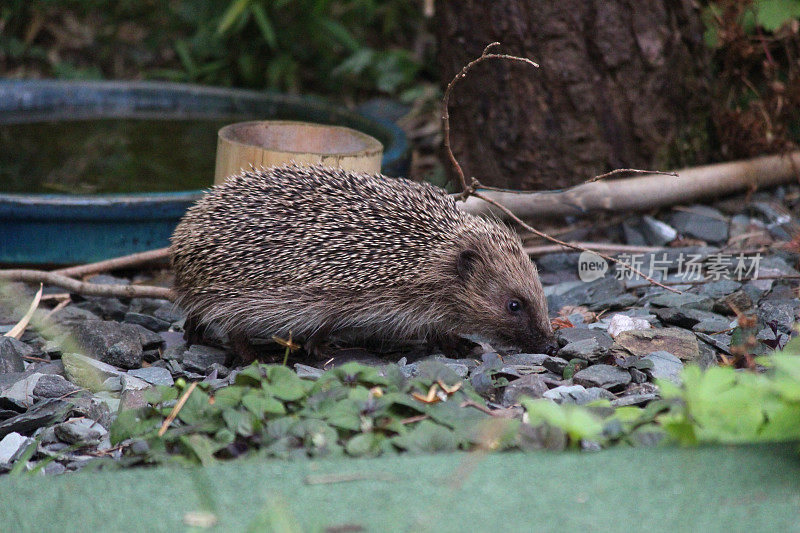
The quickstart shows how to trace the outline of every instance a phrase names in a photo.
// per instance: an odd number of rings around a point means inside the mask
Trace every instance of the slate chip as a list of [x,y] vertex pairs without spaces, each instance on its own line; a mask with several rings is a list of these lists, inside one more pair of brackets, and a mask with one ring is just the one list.
[[26,344],[11,337],[0,336],[0,373],[19,372],[23,372],[25,368],[23,357],[29,357],[34,355],[35,351]]
[[72,333],[75,341],[84,351],[87,356],[109,364],[123,368],[137,368],[141,366],[143,352],[141,341],[141,335],[138,329],[132,325],[119,323],[112,321],[102,321],[97,320],[78,323],[72,327]]
[[599,364],[590,366],[577,372],[573,377],[573,381],[577,384],[586,387],[598,387],[609,390],[618,390],[631,382],[631,377],[630,373],[615,366],[603,364]]

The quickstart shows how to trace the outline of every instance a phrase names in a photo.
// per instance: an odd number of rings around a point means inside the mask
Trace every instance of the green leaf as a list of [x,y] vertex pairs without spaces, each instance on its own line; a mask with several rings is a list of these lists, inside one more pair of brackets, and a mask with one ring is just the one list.
[[403,435],[396,436],[391,439],[396,446],[411,452],[428,452],[453,451],[457,449],[459,441],[453,431],[445,427],[428,420],[423,420],[416,425],[413,430]]
[[755,0],[753,3],[756,13],[756,22],[766,30],[773,32],[779,29],[788,22],[800,16],[800,0]]
[[349,50],[353,52],[359,49],[361,45],[358,40],[354,38],[350,32],[341,24],[332,19],[326,19],[328,18],[316,20],[317,24],[335,41],[342,45]]
[[229,430],[241,436],[248,437],[252,435],[254,430],[253,423],[252,414],[248,412],[244,412],[233,409],[230,409],[223,411],[222,416]]
[[262,418],[268,415],[282,415],[286,414],[286,410],[283,404],[274,398],[266,396],[263,392],[250,392],[242,398],[242,405],[257,417]]
[[177,388],[160,385],[155,387],[144,390],[144,399],[150,404],[156,405],[157,404],[162,404],[166,402],[176,400],[178,396]]
[[122,410],[111,424],[109,436],[112,445],[116,445],[126,439],[145,436],[149,433],[155,433],[162,423],[160,418],[150,417],[141,417],[139,410]]
[[357,435],[349,440],[346,445],[345,448],[346,453],[352,456],[379,455],[381,450],[382,442],[386,439],[382,436],[374,433],[365,433],[363,434]]
[[272,24],[268,17],[261,3],[255,3],[251,5],[251,11],[258,26],[262,36],[269,47],[273,50],[277,48],[277,38]]
[[267,371],[269,383],[262,386],[269,394],[283,401],[297,401],[304,397],[310,387],[309,383],[304,381],[298,377],[296,373],[287,367],[279,366],[271,366]]
[[224,34],[244,13],[251,1],[252,0],[234,0],[228,7],[222,16],[217,27],[217,34],[220,35]]
[[179,442],[185,446],[188,451],[190,451],[203,466],[210,466],[217,462],[213,454],[221,448],[220,444],[215,442],[210,438],[204,435],[197,434],[193,434],[179,437]]
[[573,443],[577,444],[580,440],[596,440],[600,439],[603,427],[602,422],[586,408],[575,405],[559,405],[547,400],[532,400],[524,397],[520,402],[526,411],[530,425],[535,426],[545,423],[561,429],[567,433]]
[[223,409],[238,406],[248,388],[241,386],[229,386],[218,389],[214,394],[215,406]]

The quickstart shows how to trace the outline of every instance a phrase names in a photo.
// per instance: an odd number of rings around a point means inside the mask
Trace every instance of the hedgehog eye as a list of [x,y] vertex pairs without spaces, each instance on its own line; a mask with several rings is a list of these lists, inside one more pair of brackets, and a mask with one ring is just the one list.
[[506,308],[510,314],[517,314],[522,310],[523,306],[522,302],[518,299],[514,298],[509,300],[506,305]]

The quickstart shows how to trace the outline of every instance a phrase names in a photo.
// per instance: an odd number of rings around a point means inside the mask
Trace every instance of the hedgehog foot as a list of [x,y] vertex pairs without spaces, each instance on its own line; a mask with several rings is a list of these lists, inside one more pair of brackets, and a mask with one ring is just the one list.
[[259,355],[254,346],[249,340],[248,336],[239,332],[230,332],[229,337],[235,353],[238,357],[241,364],[244,365],[248,365],[255,361]]

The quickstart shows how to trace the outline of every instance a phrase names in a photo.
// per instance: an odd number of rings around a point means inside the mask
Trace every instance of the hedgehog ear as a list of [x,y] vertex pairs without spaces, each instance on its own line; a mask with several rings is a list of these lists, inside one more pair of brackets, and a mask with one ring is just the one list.
[[477,263],[480,258],[478,252],[468,249],[460,252],[457,259],[456,268],[458,275],[462,280],[466,280],[474,270]]

